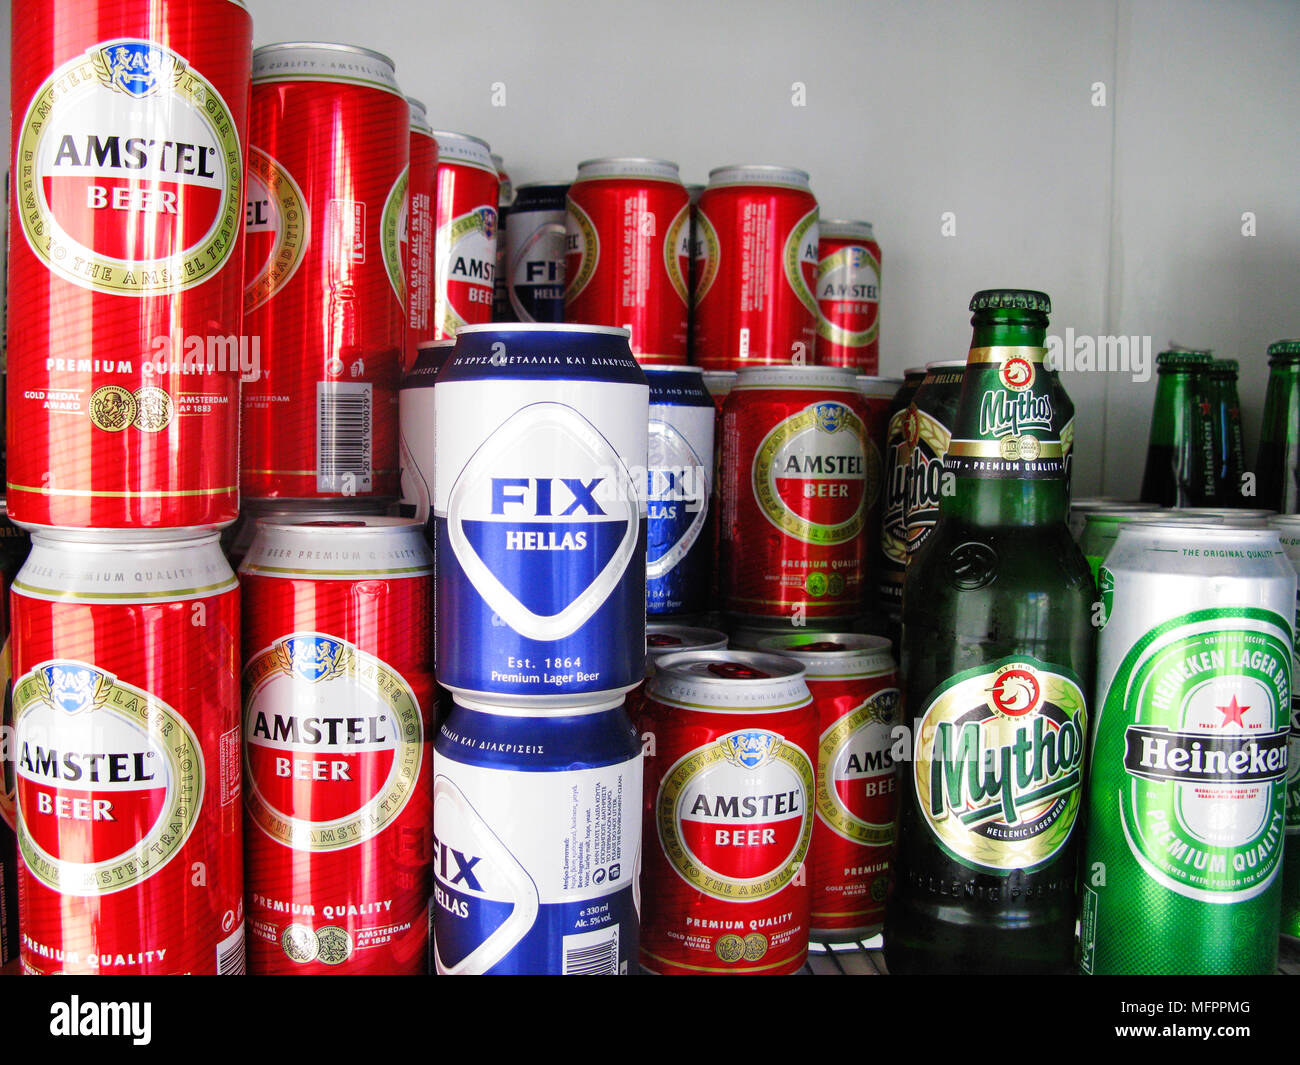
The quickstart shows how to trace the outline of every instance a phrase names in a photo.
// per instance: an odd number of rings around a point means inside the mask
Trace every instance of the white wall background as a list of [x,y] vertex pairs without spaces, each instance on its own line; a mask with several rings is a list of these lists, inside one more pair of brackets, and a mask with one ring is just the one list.
[[[433,3],[425,0],[250,0],[256,44],[295,38],[366,44],[394,57],[403,89],[426,102],[435,127],[463,130],[489,139],[516,181],[571,178],[579,160],[600,154],[644,154],[676,160],[686,182],[704,182],[710,167],[737,162],[774,162],[807,168],[825,215],[871,219],[883,248],[882,373],[965,353],[969,338],[967,300],[977,287],[1034,286],[1052,294],[1055,333],[1151,335],[1156,352],[1171,338],[1241,359],[1249,462],[1253,459],[1266,375],[1266,342],[1300,334],[1300,9],[1293,0],[986,0],[982,2],[847,0],[656,0],[639,4],[588,0],[495,0],[491,3]],[[1074,372],[1064,378],[1078,409],[1076,493],[1137,493],[1155,380],[1136,385],[1124,374]],[[1243,237],[1241,215],[1254,211],[1258,235]],[[956,235],[941,236],[942,213],[956,214]],[[793,83],[806,85],[806,107],[792,106]],[[493,85],[505,84],[506,106],[493,106]],[[1106,106],[1093,106],[1095,82],[1105,85]],[[5,50],[0,86],[7,99],[9,51]]]

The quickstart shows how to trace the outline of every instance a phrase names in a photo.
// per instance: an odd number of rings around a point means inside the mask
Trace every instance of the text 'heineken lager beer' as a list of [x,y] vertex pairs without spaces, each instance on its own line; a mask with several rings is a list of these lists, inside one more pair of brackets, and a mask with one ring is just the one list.
[[1100,974],[1268,974],[1276,968],[1286,798],[1296,576],[1274,530],[1153,521],[1125,524],[1099,573],[1105,619],[1099,642],[1097,718],[1090,752],[1086,860],[1082,868],[1081,969]]
[[904,767],[895,886],[884,924],[886,961],[893,972],[1036,973],[1068,970],[1073,956],[1076,839],[1094,650],[1090,611],[1094,590],[1089,569],[1066,526],[1073,405],[1044,359],[1050,299],[1040,292],[991,289],[972,299],[974,333],[943,470],[954,475],[953,493],[942,495],[938,522],[908,565],[903,596],[902,665],[905,719],[912,725],[911,763]]

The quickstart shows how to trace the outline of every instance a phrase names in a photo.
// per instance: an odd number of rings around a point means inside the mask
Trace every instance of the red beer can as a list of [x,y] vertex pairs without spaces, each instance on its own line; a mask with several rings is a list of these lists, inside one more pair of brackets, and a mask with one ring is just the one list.
[[432,730],[437,703],[433,667],[433,560],[417,521],[397,518],[360,518],[353,520],[298,523],[263,521],[240,569],[245,598],[244,711],[243,719],[250,972],[257,973],[418,974],[428,971],[428,908],[432,891]]
[[242,322],[243,225],[251,18],[235,0],[182,0],[162,6],[154,0],[18,0],[13,10],[11,101],[14,107],[8,296],[16,312],[8,318],[8,501],[13,518],[27,525],[102,529],[216,527],[233,520],[238,508],[239,381],[251,357]]
[[260,374],[243,388],[241,488],[245,496],[259,498],[392,497],[397,494],[397,403],[401,364],[406,345],[405,269],[399,234],[407,199],[410,109],[397,88],[392,60],[364,48],[334,44],[286,43],[259,47],[254,56],[245,298],[248,330],[262,342]]
[[684,364],[687,360],[689,304],[690,230],[689,195],[679,179],[677,163],[634,157],[611,157],[581,162],[567,199],[565,321],[575,323],[620,327],[630,330],[632,353],[644,364]]
[[405,247],[407,312],[409,333],[403,371],[408,371],[414,366],[419,346],[435,339],[434,316],[434,218],[437,182],[438,146],[427,118],[425,105],[415,98],[407,97],[410,113],[410,157],[407,212],[401,229]]
[[4,641],[0,647],[0,780],[0,967],[15,959],[18,951],[17,851],[16,820],[12,747],[9,741],[12,727],[12,690],[9,588],[30,551],[30,532],[8,520],[6,500],[0,496],[0,637]]
[[491,323],[499,228],[498,201],[502,193],[499,176],[492,161],[488,144],[476,137],[447,131],[434,131],[439,150],[435,212],[434,300],[434,339],[452,339],[463,325]]
[[741,616],[795,619],[852,618],[858,613],[866,571],[866,523],[880,489],[880,458],[870,439],[866,404],[851,371],[841,367],[753,367],[742,372],[723,408],[723,447],[719,479],[721,499],[720,566],[724,610]]
[[771,637],[760,642],[760,650],[794,659],[803,665],[819,719],[816,761],[816,821],[808,865],[812,898],[811,937],[824,943],[855,941],[873,936],[882,926],[895,838],[898,797],[896,764],[892,759],[893,730],[900,717],[900,691],[888,638],[844,633],[806,633]]
[[637,724],[640,710],[645,700],[646,681],[653,676],[655,662],[664,656],[690,650],[716,650],[726,648],[728,640],[725,633],[713,629],[669,623],[648,623],[646,634],[646,653],[645,674],[646,680],[627,693],[625,705],[630,718]]
[[819,311],[816,360],[819,364],[849,366],[868,376],[878,373],[879,358],[879,307],[881,252],[869,222],[822,219],[820,223],[819,252],[815,289]]
[[185,539],[82,539],[85,533],[35,533],[31,553],[13,585],[13,708],[18,838],[21,959],[26,973],[237,974],[244,971],[238,684],[239,588],[213,533]]
[[679,653],[659,659],[641,718],[646,734],[641,962],[644,969],[661,974],[727,973],[785,974],[797,971],[806,959],[809,934],[810,893],[804,867],[813,831],[814,755],[817,739],[816,714],[801,665],[789,659],[765,654],[722,650]]
[[742,369],[751,365],[801,364],[813,361],[818,317],[814,285],[819,256],[818,205],[810,189],[807,172],[772,166],[733,166],[713,170],[696,207],[696,246],[693,341],[696,364],[708,369]]

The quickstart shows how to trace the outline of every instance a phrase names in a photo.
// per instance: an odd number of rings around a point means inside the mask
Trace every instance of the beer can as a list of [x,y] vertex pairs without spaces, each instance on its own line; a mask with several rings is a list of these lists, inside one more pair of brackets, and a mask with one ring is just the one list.
[[492,323],[508,323],[516,321],[517,317],[511,306],[509,295],[508,239],[510,207],[502,204],[498,206],[496,244],[496,256],[493,274],[493,288],[491,318]]
[[1082,866],[1081,967],[1087,973],[1268,974],[1276,970],[1290,724],[1296,577],[1274,531],[1179,523],[1142,522],[1124,525],[1099,574],[1106,619],[1098,640],[1098,717],[1091,738],[1086,858]]
[[713,554],[711,511],[716,408],[697,367],[646,367],[650,393],[646,591],[646,612],[651,616],[693,614],[708,610]]
[[880,487],[880,459],[869,439],[866,404],[850,370],[833,367],[773,367],[752,367],[742,372],[723,409],[723,448],[720,473],[722,586],[725,610],[737,615],[793,618],[853,617],[858,613],[866,571],[864,530]]
[[1078,545],[1089,565],[1095,582],[1101,566],[1116,540],[1121,526],[1134,521],[1148,521],[1171,522],[1186,521],[1220,524],[1193,516],[1186,516],[1153,504],[1120,504],[1109,508],[1099,507],[1086,512],[1084,529],[1078,540]]
[[844,618],[800,618],[792,617],[754,618],[739,616],[728,616],[725,623],[728,636],[728,646],[734,649],[750,651],[761,650],[764,642],[774,637],[799,635],[805,633],[832,633],[844,627]]
[[565,321],[626,328],[633,353],[641,363],[684,364],[687,360],[687,330],[690,299],[689,288],[690,222],[689,197],[679,178],[677,164],[661,160],[631,157],[613,157],[583,161],[567,196]]
[[900,722],[900,693],[896,668],[888,638],[848,633],[805,633],[763,639],[759,650],[793,659],[803,666],[817,712],[819,733],[816,750],[816,820],[808,863],[811,893],[811,938],[824,942],[847,942],[869,938],[882,927],[896,832],[898,770],[891,754],[894,727]]
[[927,363],[925,374],[910,404],[902,413],[902,440],[900,451],[905,467],[903,493],[903,535],[908,558],[920,550],[938,520],[943,491],[943,463],[951,437],[951,428],[960,396],[966,360]]
[[512,207],[516,198],[516,192],[511,178],[504,166],[503,157],[497,153],[490,153],[490,158],[498,177],[498,206],[503,207]]
[[367,517],[338,521],[278,522],[264,519],[239,572],[244,596],[243,745],[249,968],[255,974],[419,974],[427,971],[429,910],[432,888],[432,736],[436,699],[433,665],[433,561],[418,523],[404,518]]
[[363,497],[356,498],[339,497],[331,499],[309,500],[245,499],[241,508],[239,520],[222,533],[222,546],[232,567],[237,569],[246,555],[256,533],[258,524],[264,518],[282,521],[335,521],[368,516],[383,516],[388,507],[384,501]]
[[645,375],[628,348],[625,330],[569,325],[522,325],[465,328],[435,387],[433,511],[438,561],[439,680],[450,689],[481,700],[533,706],[572,702],[574,696],[626,691],[642,679],[644,650],[647,451],[649,404]]
[[17,852],[14,757],[10,740],[12,725],[12,685],[10,631],[10,587],[30,551],[30,533],[8,519],[6,500],[0,496],[0,641],[0,694],[2,701],[0,708],[0,966],[11,962],[18,956],[18,937]]
[[406,267],[400,241],[401,217],[406,208],[410,141],[408,105],[398,89],[391,59],[349,44],[285,43],[260,47],[254,54],[250,162],[250,216],[245,288],[247,327],[263,343],[260,373],[243,386],[241,489],[244,497],[292,499],[362,496],[391,499],[397,495],[397,393],[408,328],[405,307]]
[[[1283,880],[1280,925],[1280,935],[1293,941],[1300,940],[1300,697],[1295,690],[1295,678],[1300,676],[1300,649],[1296,649],[1293,663],[1290,729],[1288,736],[1288,765],[1286,783],[1286,843],[1283,856]],[[1300,575],[1300,515],[1285,515],[1272,518],[1269,525],[1278,532],[1282,547],[1293,567]],[[1300,590],[1298,588],[1295,609],[1295,623],[1292,636],[1300,641]]]
[[849,366],[866,375],[876,375],[879,367],[879,310],[881,253],[870,222],[827,219],[819,221],[819,260],[816,271],[815,290],[818,307],[818,332],[816,346],[816,360],[819,364]]
[[1158,506],[1154,504],[1143,504],[1135,500],[1125,500],[1118,497],[1098,496],[1072,499],[1067,525],[1072,536],[1077,543],[1086,525],[1086,514],[1092,510],[1109,509],[1119,506]]
[[641,930],[641,965],[658,974],[730,973],[783,974],[798,971],[807,954],[811,895],[805,869],[814,823],[817,717],[801,665],[786,657],[722,650],[685,652],[658,659],[641,720],[646,742],[643,833],[646,841]]
[[487,143],[476,137],[448,131],[434,131],[439,149],[437,180],[434,273],[435,295],[434,313],[435,339],[454,338],[463,326],[491,322],[497,257],[500,183]]
[[[724,632],[709,628],[662,621],[647,623],[646,635],[645,678],[653,677],[655,661],[666,655],[689,650],[719,650],[728,647],[728,637]],[[639,713],[645,697],[645,681],[627,693],[626,704],[630,718],[639,729]]]
[[406,265],[406,307],[408,330],[408,345],[402,369],[409,373],[418,355],[420,346],[435,340],[434,317],[434,243],[438,148],[423,102],[411,97],[406,97],[410,111],[409,140],[408,205],[404,222],[400,229],[404,245],[404,261]]
[[901,624],[902,593],[908,557],[906,518],[906,498],[908,463],[907,441],[905,429],[911,404],[926,375],[925,367],[908,369],[887,410],[883,464],[883,483],[880,508],[879,549],[876,555],[877,577],[875,587],[877,601],[876,608],[884,633],[896,640]]
[[91,539],[87,534],[64,531],[33,534],[31,553],[14,583],[12,598],[13,707],[22,966],[27,973],[97,974],[241,974],[245,964],[240,798],[238,660],[240,626],[238,585],[213,533],[174,540]]
[[507,254],[503,273],[512,319],[519,322],[559,323],[565,321],[565,245],[566,203],[569,185],[561,183],[533,183],[520,186],[514,203],[511,208],[505,243]]
[[399,511],[405,516],[427,521],[430,511],[434,465],[433,391],[439,372],[450,356],[455,340],[440,340],[421,346],[415,365],[403,378],[399,398],[399,459],[401,468]]
[[243,327],[242,283],[251,19],[243,5],[229,0],[181,0],[161,6],[151,0],[22,0],[14,6],[11,73],[13,185],[9,232],[9,300],[23,311],[8,317],[8,500],[12,519],[31,526],[110,529],[216,528],[233,520],[238,509],[239,381],[255,357]]
[[818,205],[810,189],[807,172],[774,166],[731,166],[714,169],[696,208],[699,253],[695,261],[694,322],[695,363],[707,369],[742,369],[749,366],[811,362],[814,354],[818,317],[815,283],[819,257]]
[[637,958],[641,829],[642,758],[640,744],[619,697],[588,704],[577,702],[537,711],[457,699],[435,742],[434,828],[435,852],[434,957],[438,974],[625,975],[634,972]]

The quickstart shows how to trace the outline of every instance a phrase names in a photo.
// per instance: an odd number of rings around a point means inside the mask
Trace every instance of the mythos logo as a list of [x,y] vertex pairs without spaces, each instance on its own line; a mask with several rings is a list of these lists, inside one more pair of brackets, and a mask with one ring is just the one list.
[[[555,640],[572,634],[594,614],[626,578],[639,546],[644,498],[612,444],[578,411],[563,403],[541,402],[527,405],[509,417],[476,451],[453,485],[449,498],[447,522],[449,544],[468,582],[507,626],[530,640]],[[639,567],[630,575],[643,580]]]

